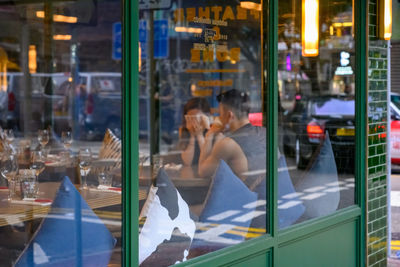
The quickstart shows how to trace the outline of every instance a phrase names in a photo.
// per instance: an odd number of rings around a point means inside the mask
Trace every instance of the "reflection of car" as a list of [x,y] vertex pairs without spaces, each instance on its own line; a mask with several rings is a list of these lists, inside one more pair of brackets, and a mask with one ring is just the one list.
[[122,95],[121,86],[121,73],[90,72],[86,73],[79,73],[81,83],[86,86],[87,93],[87,97],[84,109],[85,116],[84,121],[84,130],[85,134],[84,138],[91,139],[102,139],[107,128],[111,129],[113,133],[120,137],[121,133],[121,110],[122,102],[121,93]]
[[355,102],[353,97],[343,96],[331,95],[329,96],[320,96],[298,99],[293,110],[289,112],[285,112],[283,116],[283,147],[286,154],[295,155],[296,161],[298,168],[305,168],[316,153],[315,153],[328,133],[331,142],[336,162],[338,166],[338,170],[353,169],[354,164],[355,126]]
[[391,98],[390,109],[391,119],[390,140],[390,148],[391,162],[395,164],[400,164],[400,94],[391,93]]
[[[8,100],[7,123],[7,128],[32,130],[36,130],[42,127],[45,120],[45,116],[50,114],[45,112],[47,106],[51,107],[51,117],[53,126],[56,132],[60,132],[64,129],[68,128],[71,120],[68,111],[69,105],[66,101],[67,89],[69,89],[68,83],[69,73],[35,73],[31,74],[29,80],[25,80],[23,73],[8,73]],[[51,88],[54,94],[45,94],[46,88]],[[29,120],[26,120],[24,114],[29,114]],[[28,87],[29,91],[25,92],[24,89]],[[24,85],[28,82],[29,86]]]
[[[7,73],[8,85],[8,100],[3,106],[2,102],[3,97],[0,93],[0,126],[15,129],[24,129],[30,131],[35,131],[43,126],[45,120],[51,118],[53,128],[57,134],[61,134],[61,132],[72,128],[75,138],[84,139],[101,139],[105,132],[106,128],[110,128],[116,135],[120,136],[121,128],[121,73],[82,72],[78,74],[80,76],[75,88],[71,82],[72,79],[69,73],[37,73],[31,74],[29,80],[25,80],[23,73]],[[82,97],[78,96],[77,87],[82,88]],[[51,88],[51,94],[46,94],[46,88]],[[3,112],[4,105],[9,108],[7,112]],[[23,88],[30,88],[27,95]],[[24,86],[25,82],[29,82],[30,87]],[[25,119],[25,114],[29,114],[29,120]]]

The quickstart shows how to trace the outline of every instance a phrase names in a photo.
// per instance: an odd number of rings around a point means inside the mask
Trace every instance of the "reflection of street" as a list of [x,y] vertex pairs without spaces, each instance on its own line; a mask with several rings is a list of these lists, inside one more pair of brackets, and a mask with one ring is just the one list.
[[[353,173],[338,173],[338,183],[334,182],[316,186],[310,187],[300,191],[300,190],[294,193],[288,193],[282,196],[278,203],[278,209],[283,210],[289,209],[300,204],[300,201],[309,201],[316,202],[320,201],[325,197],[335,194],[339,191],[340,199],[338,209],[341,209],[352,205],[355,203],[354,196],[354,192],[355,186]],[[290,174],[294,187],[303,179],[307,178],[307,170],[297,169],[294,158],[286,157],[287,168]],[[142,154],[148,154],[148,145],[140,143],[140,150]],[[169,155],[170,157],[179,156],[179,152],[175,151],[165,152],[165,146],[163,155]],[[279,168],[278,171],[281,172],[285,170],[284,168]],[[303,216],[302,220],[308,219]]]
[[[355,186],[354,181],[354,174],[348,173],[339,173],[339,187],[336,186],[336,184],[328,184],[324,186],[317,186],[306,189],[301,192],[297,192],[298,197],[302,200],[313,200],[318,201],[318,198],[322,197],[328,194],[333,194],[340,190],[340,196],[339,209],[347,207],[354,204],[354,190]],[[306,177],[307,171],[298,169],[296,167],[294,158],[290,158],[286,158],[286,159],[291,178],[293,183],[295,187],[302,177]]]

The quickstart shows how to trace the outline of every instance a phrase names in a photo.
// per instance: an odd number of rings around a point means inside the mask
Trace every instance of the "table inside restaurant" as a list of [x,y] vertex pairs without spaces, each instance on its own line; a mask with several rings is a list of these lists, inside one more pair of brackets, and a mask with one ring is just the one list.
[[[120,237],[121,233],[122,212],[121,211],[121,192],[106,192],[97,189],[97,179],[94,173],[89,180],[89,189],[83,190],[79,189],[79,168],[76,160],[72,156],[69,164],[59,159],[47,162],[45,169],[39,176],[39,190],[38,199],[52,201],[55,197],[63,177],[68,176],[74,184],[91,209],[100,217],[105,225],[112,233],[114,237]],[[23,201],[7,201],[8,189],[0,189],[0,235],[11,240],[15,240],[18,245],[16,250],[19,255],[27,242],[36,230],[42,220],[50,211],[51,203],[42,202],[34,203],[30,203]],[[208,191],[211,179],[206,179],[198,177],[196,168],[182,166],[178,168],[166,165],[165,169],[171,180],[183,198],[189,205],[191,209],[195,214],[199,214],[196,209],[200,210]],[[147,197],[147,193],[152,182],[150,165],[140,169],[139,184],[139,200],[140,206],[143,205]],[[114,184],[121,184],[121,168],[114,168],[110,173],[114,178]],[[111,165],[116,162],[95,161],[94,160],[92,167]],[[119,247],[113,253],[111,262],[120,262]],[[23,241],[17,241],[14,237],[17,233],[24,234]],[[25,228],[12,233],[8,230],[16,228],[21,227]]]
[[[38,199],[42,202],[36,202],[13,199],[11,202],[7,200],[8,193],[8,189],[0,189],[0,255],[8,255],[5,257],[12,257],[8,260],[4,259],[5,261],[0,260],[1,263],[6,264],[15,260],[18,255],[22,252],[27,243],[32,237],[37,230],[41,221],[49,213],[51,206],[51,202],[56,196],[57,191],[60,186],[61,182],[43,182],[39,184],[39,190]],[[115,191],[112,192],[99,190],[92,188],[80,190],[79,185],[75,185],[83,198],[94,212],[99,217],[115,238],[120,239],[121,235],[122,216],[121,209],[121,192]],[[112,262],[120,263],[120,243],[118,243],[113,251]],[[140,191],[139,198],[146,198],[146,191]],[[6,250],[8,254],[4,254]]]
[[[164,168],[173,183],[183,198],[190,206],[195,205],[203,204],[208,191],[211,179],[201,178],[197,175],[197,168],[190,166],[175,165],[167,164]],[[71,156],[70,161],[65,161],[54,155],[50,159],[46,164],[45,170],[39,176],[39,193],[38,198],[52,200],[54,197],[62,179],[67,175],[79,190],[79,169],[76,157]],[[11,202],[7,201],[8,190],[4,189],[0,191],[0,227],[44,217],[49,211],[50,205],[43,205],[20,202],[20,203]],[[80,190],[81,195],[92,209],[106,208],[112,206],[121,204],[121,194],[96,190],[97,182],[97,178],[95,174],[89,173],[89,177],[88,182],[90,186],[88,190]],[[140,168],[139,179],[139,201],[143,204],[147,197],[147,192],[152,182],[151,166],[144,166]],[[92,170],[98,167],[106,167],[116,163],[114,159],[93,160]],[[121,168],[114,168],[110,173],[114,178],[114,184],[121,185]]]
[[[53,200],[60,185],[60,182],[48,182],[44,183],[39,183],[39,193],[37,202],[19,200],[7,201],[8,190],[4,189],[0,190],[0,226],[12,225],[28,221],[45,217],[49,211],[51,202]],[[121,204],[121,194],[118,192],[108,192],[90,189],[85,190],[80,190],[81,195],[92,209],[97,209]],[[145,192],[141,190],[140,194],[143,199],[145,196]],[[77,184],[76,188],[80,188]]]

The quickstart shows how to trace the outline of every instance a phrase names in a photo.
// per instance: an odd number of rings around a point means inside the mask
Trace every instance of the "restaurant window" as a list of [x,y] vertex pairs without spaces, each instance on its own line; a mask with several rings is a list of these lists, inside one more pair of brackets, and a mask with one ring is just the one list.
[[[278,187],[278,213],[282,214],[291,210],[302,214],[294,223],[327,215],[354,204],[355,138],[355,51],[352,1],[291,0],[279,2],[278,52],[278,79],[279,101],[278,129],[279,143],[278,177],[288,177],[293,183],[288,185],[280,181]],[[283,228],[289,225],[279,225]]]
[[226,1],[172,1],[168,6],[140,4],[139,17],[139,150],[140,166],[139,170],[140,202],[139,265],[144,266],[168,266],[267,234],[266,193],[266,131],[263,125],[262,60],[261,25],[261,3]]
[[0,266],[89,266],[120,266],[122,261],[121,236],[121,110],[122,103],[121,74],[121,2],[116,0],[97,0],[89,1],[80,0],[76,1],[9,1],[0,3],[0,140]]

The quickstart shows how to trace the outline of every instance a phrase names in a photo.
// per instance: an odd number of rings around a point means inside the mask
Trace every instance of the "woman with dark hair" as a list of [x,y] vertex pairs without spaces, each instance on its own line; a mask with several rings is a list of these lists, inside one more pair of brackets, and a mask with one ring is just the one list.
[[205,98],[196,97],[189,100],[185,105],[183,109],[183,120],[182,125],[179,130],[179,147],[182,151],[181,156],[183,163],[188,166],[193,165],[197,165],[200,153],[200,148],[204,143],[204,137],[205,133],[210,127],[210,123],[209,119],[210,113],[210,108],[209,104]]

